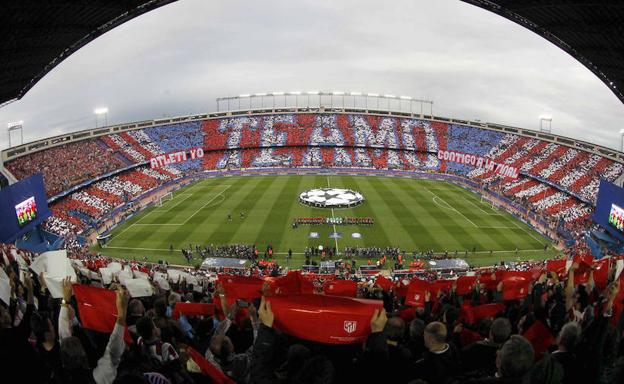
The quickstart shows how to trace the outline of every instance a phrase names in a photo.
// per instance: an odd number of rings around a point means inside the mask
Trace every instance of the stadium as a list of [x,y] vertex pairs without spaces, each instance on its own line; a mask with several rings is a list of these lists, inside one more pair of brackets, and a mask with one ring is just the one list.
[[[541,117],[542,130],[434,114],[433,101],[416,97],[345,90],[263,92],[217,97],[214,111],[108,124],[108,108],[96,108],[96,127],[51,134],[23,143],[25,125],[21,120],[8,123],[9,146],[0,153],[0,358],[3,376],[30,383],[335,383],[388,380],[399,383],[614,383],[624,381],[623,290],[620,283],[624,260],[624,152],[594,142],[551,132],[551,117]],[[175,2],[153,1],[111,2],[108,8],[85,4],[65,8],[16,6],[5,17],[6,55],[0,80],[0,109],[19,101],[60,63],[103,34]],[[578,60],[623,103],[622,5],[614,3],[544,5],[537,2],[463,1],[534,32]]]

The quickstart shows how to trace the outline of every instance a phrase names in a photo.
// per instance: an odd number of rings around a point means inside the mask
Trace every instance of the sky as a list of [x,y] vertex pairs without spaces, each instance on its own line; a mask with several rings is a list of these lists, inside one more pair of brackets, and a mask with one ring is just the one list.
[[[434,115],[484,121],[538,130],[540,115],[552,115],[552,132],[618,149],[620,145],[620,129],[624,128],[624,106],[598,78],[569,55],[537,35],[501,17],[458,0],[395,0],[386,2],[367,0],[272,0],[256,1],[234,0],[180,0],[132,20],[99,37],[66,59],[35,85],[23,98],[0,109],[0,128],[12,121],[23,120],[25,142],[59,134],[96,127],[94,108],[105,106],[109,108],[108,123],[112,124],[215,111],[217,97],[251,93],[278,91],[340,90],[412,96],[434,101]],[[8,136],[4,132],[0,137],[0,148],[8,148]]]

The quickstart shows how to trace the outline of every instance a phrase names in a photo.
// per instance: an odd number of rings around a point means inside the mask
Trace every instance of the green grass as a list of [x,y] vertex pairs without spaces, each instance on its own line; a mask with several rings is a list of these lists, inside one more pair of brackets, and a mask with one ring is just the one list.
[[[229,177],[204,180],[178,191],[161,207],[151,207],[114,230],[107,248],[92,247],[107,256],[167,261],[173,264],[186,264],[179,249],[192,245],[240,243],[255,244],[263,250],[269,242],[273,245],[278,261],[284,262],[284,255],[290,247],[294,253],[302,253],[306,246],[335,246],[335,241],[327,237],[333,230],[332,226],[290,228],[295,217],[332,217],[332,210],[305,206],[298,202],[299,192],[315,187],[344,187],[360,191],[366,200],[362,205],[349,209],[334,210],[334,216],[364,217],[369,216],[375,219],[374,226],[338,226],[336,230],[343,233],[343,238],[337,240],[339,251],[347,245],[372,246],[399,246],[410,255],[413,250],[458,251],[461,257],[469,250],[467,261],[474,265],[488,265],[504,260],[542,259],[556,254],[549,241],[526,225],[509,214],[481,202],[478,196],[454,184],[439,181],[357,176],[273,176]],[[302,265],[303,255],[295,254],[290,263],[294,266]],[[319,232],[320,238],[309,238],[310,231]],[[358,239],[350,237],[353,232],[361,232],[362,238]],[[245,211],[245,218],[240,220],[239,213]],[[232,214],[232,221],[228,223],[227,214]],[[175,252],[169,252],[170,244],[174,246]],[[543,251],[547,243],[550,250]],[[473,246],[478,251],[472,254]]]

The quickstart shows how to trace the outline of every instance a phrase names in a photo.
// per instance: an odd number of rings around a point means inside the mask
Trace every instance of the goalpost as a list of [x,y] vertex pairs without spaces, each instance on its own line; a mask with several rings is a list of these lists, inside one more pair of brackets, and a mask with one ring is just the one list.
[[172,192],[169,192],[165,194],[161,196],[160,196],[156,203],[157,208],[158,207],[162,207],[163,203],[164,203],[173,199],[173,195]]

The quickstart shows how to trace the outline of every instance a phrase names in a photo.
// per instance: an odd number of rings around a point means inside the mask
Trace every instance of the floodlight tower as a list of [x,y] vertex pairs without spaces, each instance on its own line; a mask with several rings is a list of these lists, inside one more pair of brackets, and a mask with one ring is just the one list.
[[546,133],[551,133],[552,117],[553,116],[547,115],[544,115],[540,116],[540,131]]
[[108,126],[108,120],[107,122],[108,114],[109,110],[108,107],[101,107],[94,109],[95,119],[95,126],[97,129],[98,125],[99,116],[104,116],[104,122],[105,122],[104,126]]
[[23,121],[21,120],[19,121],[9,122],[7,125],[8,128],[7,133],[8,131],[9,147],[12,147],[11,137],[11,133],[15,131],[19,131],[20,133],[20,143],[19,145],[23,144]]
[[624,152],[624,129],[621,129],[620,131],[621,141],[620,139],[621,144],[620,149],[621,152]]

